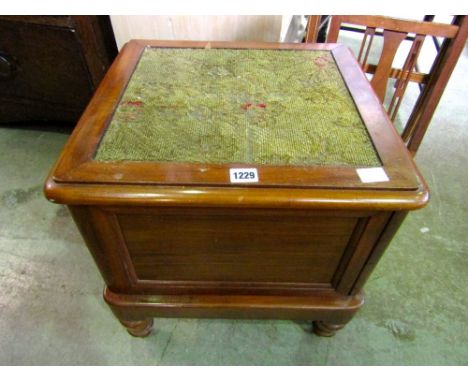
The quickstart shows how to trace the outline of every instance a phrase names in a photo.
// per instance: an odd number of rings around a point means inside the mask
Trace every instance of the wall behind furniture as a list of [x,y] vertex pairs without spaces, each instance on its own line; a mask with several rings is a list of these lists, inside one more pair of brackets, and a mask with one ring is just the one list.
[[145,39],[176,40],[247,41],[259,41],[278,42],[285,27],[283,16],[262,16],[231,15],[227,16],[110,16],[117,44],[119,49],[130,39],[140,38]]

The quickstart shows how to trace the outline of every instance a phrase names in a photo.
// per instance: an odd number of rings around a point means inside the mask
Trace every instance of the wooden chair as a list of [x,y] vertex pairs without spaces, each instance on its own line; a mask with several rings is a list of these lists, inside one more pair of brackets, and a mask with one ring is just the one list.
[[[392,122],[395,118],[409,82],[419,83],[422,89],[408,120],[401,135],[410,152],[415,156],[449,79],[459,57],[463,50],[468,34],[468,16],[455,16],[451,24],[397,19],[381,16],[332,16],[326,42],[336,44],[340,31],[352,25],[362,26],[363,37],[357,59],[366,73],[372,74],[371,83],[377,95],[383,103],[387,90],[387,86],[390,78],[396,79],[394,91],[387,110]],[[422,73],[417,70],[417,60],[426,36],[444,38],[429,73]],[[408,55],[402,68],[394,68],[393,63],[396,52],[404,39],[413,41]],[[374,64],[368,63],[369,53],[376,36],[383,36],[383,46],[378,62]],[[306,42],[315,42],[320,24],[321,16],[310,16],[306,38]]]

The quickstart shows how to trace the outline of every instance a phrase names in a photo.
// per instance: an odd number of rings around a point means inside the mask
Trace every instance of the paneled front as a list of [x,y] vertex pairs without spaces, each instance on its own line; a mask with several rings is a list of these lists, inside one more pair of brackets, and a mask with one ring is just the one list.
[[357,221],[356,217],[322,216],[291,216],[252,214],[219,214],[209,212],[186,214],[165,213],[162,211],[156,214],[118,214],[118,219],[136,275],[139,280],[247,282],[330,283],[332,277],[342,256]]

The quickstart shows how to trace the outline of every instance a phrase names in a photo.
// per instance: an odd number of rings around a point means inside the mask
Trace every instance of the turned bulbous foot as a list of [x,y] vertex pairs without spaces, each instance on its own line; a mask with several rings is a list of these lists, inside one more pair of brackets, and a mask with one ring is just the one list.
[[151,318],[147,319],[135,321],[119,320],[122,324],[127,330],[130,335],[137,337],[144,337],[148,336],[151,332],[153,328],[153,320],[154,319]]
[[312,329],[315,334],[319,336],[330,337],[334,336],[338,330],[342,329],[345,325],[343,324],[335,324],[329,323],[322,321],[313,321],[313,329]]

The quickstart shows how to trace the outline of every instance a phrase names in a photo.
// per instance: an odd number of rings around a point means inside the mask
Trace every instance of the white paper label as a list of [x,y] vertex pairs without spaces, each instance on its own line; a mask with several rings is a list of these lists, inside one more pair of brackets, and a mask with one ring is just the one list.
[[256,168],[232,168],[229,170],[230,174],[230,179],[231,183],[251,183],[258,182],[259,180],[258,176],[258,172]]
[[375,168],[368,168],[356,169],[358,175],[362,183],[366,183],[385,182],[389,181],[389,179],[386,173],[382,167],[377,167]]

